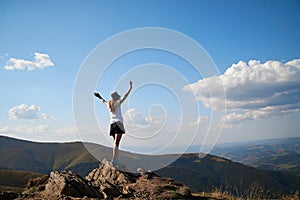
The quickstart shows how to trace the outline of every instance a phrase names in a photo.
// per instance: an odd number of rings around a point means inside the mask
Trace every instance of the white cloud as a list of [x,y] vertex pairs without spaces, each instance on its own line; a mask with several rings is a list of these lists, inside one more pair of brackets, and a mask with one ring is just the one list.
[[162,134],[169,134],[172,121],[174,121],[164,115],[151,115],[145,116],[136,110],[134,109],[130,109],[125,112],[124,116],[124,123],[126,131],[127,134],[135,138],[145,139],[146,138],[150,138],[156,135]]
[[126,111],[123,117],[124,117],[124,121],[125,125],[133,129],[136,129],[140,131],[142,129],[146,130],[147,128],[153,130],[157,130],[163,127],[166,123],[167,119],[165,115],[151,115],[145,116],[136,110],[134,109],[130,109]]
[[20,59],[12,58],[9,59],[4,67],[4,69],[9,70],[25,70],[27,67],[27,70],[31,71],[37,69],[43,69],[46,67],[50,67],[54,65],[52,61],[50,59],[49,55],[40,53],[34,53],[34,59],[33,61]]
[[249,110],[245,110],[241,113],[234,112],[230,113],[225,116],[224,115],[226,122],[225,127],[229,128],[235,125],[241,125],[243,122],[253,120],[257,120],[273,118],[278,118],[281,116],[286,116],[299,111],[300,109],[290,109],[288,105],[285,105],[281,106],[267,106],[262,108]]
[[12,119],[38,119],[38,112],[40,111],[40,107],[33,105],[29,106],[25,104],[20,104],[22,105],[16,106],[12,108],[8,111],[9,113],[9,118]]
[[[188,85],[183,88],[186,91],[192,92],[197,95],[198,100],[202,102],[205,106],[217,111],[224,111],[223,103],[226,101],[226,107],[228,114],[225,116],[228,124],[239,124],[244,121],[270,118],[276,116],[280,116],[299,111],[300,105],[300,59],[296,59],[285,63],[277,61],[269,61],[262,63],[256,60],[251,60],[247,63],[241,61],[227,69],[223,75],[211,77],[199,80],[198,82]],[[226,97],[223,94],[225,91]]]
[[149,120],[148,122],[147,117],[145,117],[140,113],[134,109],[130,109],[126,111],[124,115],[124,121],[129,124],[141,125],[144,126],[149,124]]
[[9,116],[9,119],[17,119],[32,120],[39,119],[50,120],[54,120],[56,119],[52,116],[47,115],[44,113],[43,112],[40,116],[39,114],[40,110],[40,107],[36,105],[32,104],[34,105],[20,104],[22,105],[15,106],[11,108],[8,112]]

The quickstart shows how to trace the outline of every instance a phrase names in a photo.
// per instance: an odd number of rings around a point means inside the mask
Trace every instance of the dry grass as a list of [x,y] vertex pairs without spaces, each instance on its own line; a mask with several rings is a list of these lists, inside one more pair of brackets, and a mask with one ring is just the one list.
[[9,186],[0,186],[0,192],[15,192],[19,193],[23,192],[24,188]]
[[291,195],[284,195],[280,198],[272,198],[265,195],[264,196],[264,191],[259,187],[256,185],[252,185],[249,191],[248,189],[246,194],[246,192],[245,192],[242,194],[237,195],[227,191],[225,191],[219,188],[216,189],[212,192],[203,192],[193,193],[193,196],[200,197],[211,198],[221,200],[265,200],[270,199],[275,200],[273,199],[292,200],[300,200],[299,191],[295,192],[295,194]]

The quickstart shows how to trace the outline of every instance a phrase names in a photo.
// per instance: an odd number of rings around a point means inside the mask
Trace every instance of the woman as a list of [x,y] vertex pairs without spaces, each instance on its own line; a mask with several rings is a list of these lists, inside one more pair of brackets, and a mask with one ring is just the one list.
[[115,164],[119,164],[119,160],[118,153],[119,144],[123,134],[125,134],[125,130],[123,124],[123,119],[121,109],[121,105],[128,96],[132,88],[132,81],[129,82],[130,86],[123,98],[116,92],[112,93],[111,96],[112,99],[108,102],[103,98],[101,97],[99,93],[94,93],[94,95],[100,99],[108,108],[110,113],[110,136],[113,136],[114,141],[113,154],[112,163]]

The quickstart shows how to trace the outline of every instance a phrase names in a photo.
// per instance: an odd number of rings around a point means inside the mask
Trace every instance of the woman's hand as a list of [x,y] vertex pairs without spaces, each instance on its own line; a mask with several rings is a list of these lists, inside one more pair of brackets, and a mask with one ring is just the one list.
[[99,93],[94,93],[94,95],[100,99],[102,99],[102,98]]
[[94,93],[94,95],[98,98],[105,104],[107,103],[105,99],[98,93]]

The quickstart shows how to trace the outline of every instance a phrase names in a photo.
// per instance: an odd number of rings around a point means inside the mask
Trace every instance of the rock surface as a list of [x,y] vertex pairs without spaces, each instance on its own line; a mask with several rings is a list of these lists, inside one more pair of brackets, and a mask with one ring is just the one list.
[[45,176],[47,175],[44,176],[35,178],[29,180],[27,184],[24,192],[22,193],[25,194],[30,194],[41,191],[45,190],[45,186],[48,182],[49,176]]
[[121,164],[117,166],[112,165],[109,161],[103,160],[99,167],[93,170],[84,178],[75,173],[70,171],[57,172],[51,172],[48,180],[45,180],[45,176],[42,180],[31,180],[31,183],[27,185],[27,190],[24,191],[21,197],[17,198],[18,199],[38,200],[43,199],[66,200],[85,199],[83,200],[104,199],[190,199],[192,198],[190,189],[180,183],[173,180],[174,179],[160,177],[151,172],[143,172],[139,174],[136,174],[125,172],[127,167]]
[[48,182],[45,186],[44,194],[48,196],[52,195],[56,196],[63,195],[75,197],[82,197],[86,196],[96,198],[101,198],[103,197],[99,191],[89,185],[87,181],[77,174],[71,171],[64,171],[62,172],[51,172],[49,177]]

